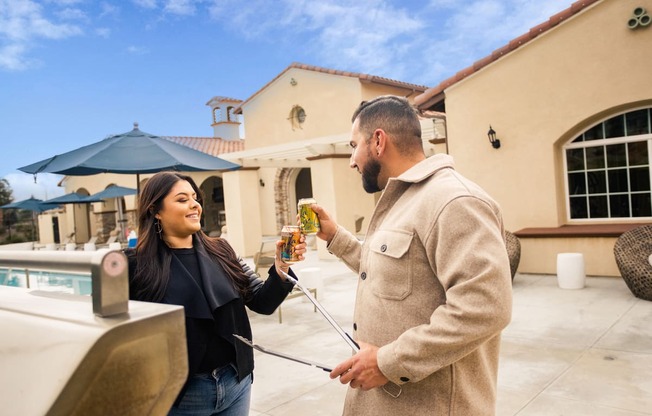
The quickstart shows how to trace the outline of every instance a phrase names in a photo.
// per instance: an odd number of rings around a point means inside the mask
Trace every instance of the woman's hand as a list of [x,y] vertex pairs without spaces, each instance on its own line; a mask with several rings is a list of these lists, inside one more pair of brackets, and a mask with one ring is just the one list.
[[[283,239],[276,242],[275,265],[277,273],[285,282],[286,279],[281,272],[288,273],[291,264],[283,261],[281,254],[283,250],[284,243]],[[305,240],[305,236],[302,234],[300,238],[300,242],[295,246],[294,251],[300,261],[305,259],[304,255],[307,250],[307,246]]]

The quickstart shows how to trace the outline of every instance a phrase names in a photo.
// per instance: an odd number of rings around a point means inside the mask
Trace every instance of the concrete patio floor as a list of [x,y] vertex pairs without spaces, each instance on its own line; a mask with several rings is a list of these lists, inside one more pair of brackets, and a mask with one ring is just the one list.
[[[559,289],[556,276],[517,274],[513,282],[514,296],[512,321],[503,333],[498,388],[497,416],[542,416],[561,415],[584,416],[619,416],[652,415],[652,302],[635,299],[621,278],[587,277],[585,288],[577,290]],[[319,369],[256,352],[256,359],[250,416],[340,416],[346,388]],[[300,297],[284,301],[282,308],[283,323],[279,323],[278,312],[269,317],[250,312],[255,342],[267,348],[334,366],[351,354],[350,348],[306,298]],[[324,289],[318,295],[319,300],[345,330],[350,331],[357,276],[338,260],[317,260],[317,252],[309,252],[306,260],[293,266],[300,278],[303,268],[319,267]]]

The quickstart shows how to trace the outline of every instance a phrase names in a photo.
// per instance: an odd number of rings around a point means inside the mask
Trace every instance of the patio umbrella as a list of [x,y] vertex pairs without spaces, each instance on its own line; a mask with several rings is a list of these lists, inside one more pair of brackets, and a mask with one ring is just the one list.
[[31,238],[36,239],[36,214],[51,209],[55,207],[54,205],[43,204],[42,200],[31,197],[27,199],[0,206],[0,209],[15,209],[32,211],[32,230],[33,234]]
[[[93,202],[97,199],[106,200],[114,198],[116,199],[116,205],[118,209],[118,223],[120,223],[120,227],[123,227],[124,219],[123,207],[121,203],[117,199],[124,196],[137,194],[137,189],[124,187],[115,185],[112,185],[101,191],[90,196],[86,198]],[[125,236],[121,231],[120,236],[121,237]],[[122,238],[119,240],[122,241]]]
[[81,204],[85,203],[102,202],[102,198],[96,198],[92,196],[83,195],[75,192],[72,192],[67,194],[54,198],[43,201],[42,202],[43,205],[49,206],[51,207],[47,209],[53,209],[52,205],[73,204]]
[[15,202],[1,206],[0,205],[0,209],[14,209],[27,210],[39,213],[53,208],[53,206],[48,204],[43,204],[42,200],[31,197],[31,198],[20,201]]
[[186,171],[220,171],[237,169],[239,165],[199,151],[144,132],[138,129],[138,124],[134,122],[134,129],[129,132],[112,136],[98,142],[19,168],[23,172],[35,174],[45,172],[75,176],[91,175],[101,173],[136,174],[138,192],[140,185],[139,175],[143,173],[154,173],[165,170]]

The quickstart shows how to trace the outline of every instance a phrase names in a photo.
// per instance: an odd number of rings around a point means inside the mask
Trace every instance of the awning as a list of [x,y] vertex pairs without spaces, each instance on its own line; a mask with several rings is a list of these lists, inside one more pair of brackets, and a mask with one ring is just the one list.
[[[219,154],[220,158],[236,163],[244,167],[275,167],[279,168],[288,167],[311,167],[308,158],[323,156],[344,155],[351,156],[350,137],[350,132],[341,134],[322,137],[308,140],[261,147],[249,150]],[[420,119],[422,128],[422,138],[425,152],[428,157],[436,152],[431,140],[445,137],[445,120],[429,118]]]
[[308,158],[325,155],[351,155],[351,150],[349,143],[351,134],[347,133],[346,134],[327,136],[309,140],[262,147],[244,151],[220,154],[220,158],[231,161],[245,167],[309,167],[310,165]]

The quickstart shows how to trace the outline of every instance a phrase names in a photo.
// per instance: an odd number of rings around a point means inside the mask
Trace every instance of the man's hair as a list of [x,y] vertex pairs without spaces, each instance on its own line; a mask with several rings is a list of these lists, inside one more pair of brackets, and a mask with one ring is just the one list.
[[358,119],[359,131],[369,140],[374,130],[379,128],[385,131],[390,137],[400,154],[408,154],[417,150],[423,151],[421,136],[421,128],[416,110],[405,97],[386,95],[377,97],[368,101],[363,101],[353,113],[352,122]]

